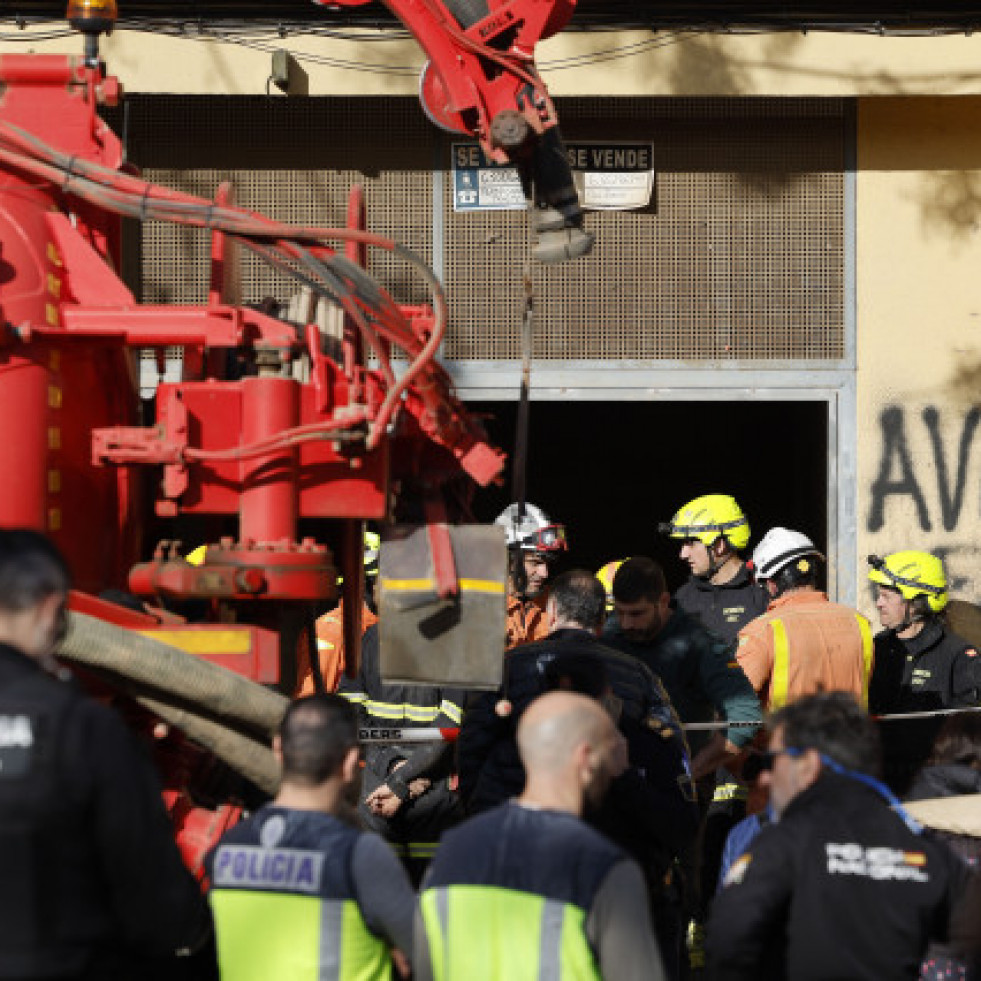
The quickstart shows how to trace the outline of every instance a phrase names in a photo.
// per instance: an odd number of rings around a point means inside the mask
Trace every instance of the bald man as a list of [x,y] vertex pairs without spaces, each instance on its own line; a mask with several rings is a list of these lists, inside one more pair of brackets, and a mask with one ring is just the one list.
[[521,796],[474,818],[445,835],[422,889],[416,936],[417,977],[429,981],[476,981],[602,978],[611,981],[663,981],[665,975],[649,921],[647,896],[641,869],[622,850],[580,820],[586,802],[600,799],[611,781],[626,768],[626,743],[600,704],[580,694],[558,691],[543,695],[526,709],[517,728],[517,743],[528,779]]

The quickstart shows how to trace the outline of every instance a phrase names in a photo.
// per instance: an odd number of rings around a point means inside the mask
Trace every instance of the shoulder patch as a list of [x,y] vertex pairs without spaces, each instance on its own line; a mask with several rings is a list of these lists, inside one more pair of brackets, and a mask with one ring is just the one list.
[[731,866],[725,878],[724,883],[725,887],[741,884],[745,876],[752,861],[752,853],[744,853]]
[[21,778],[33,770],[36,737],[33,720],[28,715],[0,715],[0,780]]

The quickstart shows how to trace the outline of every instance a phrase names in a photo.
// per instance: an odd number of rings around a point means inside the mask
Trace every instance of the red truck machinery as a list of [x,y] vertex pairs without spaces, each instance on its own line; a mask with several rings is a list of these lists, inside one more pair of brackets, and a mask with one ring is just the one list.
[[[113,24],[114,0],[76,0],[68,14],[86,36],[86,56],[4,55],[0,61],[0,524],[44,530],[61,546],[75,575],[72,626],[64,651],[94,683],[123,701],[135,724],[155,733],[167,799],[186,860],[193,867],[238,813],[242,777],[268,793],[277,778],[266,746],[305,656],[314,664],[312,618],[336,599],[342,575],[349,671],[358,668],[362,522],[421,521],[423,548],[441,596],[452,597],[469,573],[454,561],[450,525],[467,517],[467,489],[497,479],[504,460],[453,392],[435,357],[447,319],[446,302],[432,272],[410,252],[366,230],[363,196],[353,188],[345,228],[295,228],[233,206],[228,188],[211,201],[148,184],[122,165],[121,144],[96,111],[119,100],[120,86],[99,64],[97,38]],[[533,202],[539,257],[547,261],[583,254],[589,246],[550,101],[533,68],[533,42],[563,26],[573,8],[570,1],[514,0],[456,15],[436,0],[391,0],[390,4],[431,56],[423,87],[425,108],[439,124],[477,136],[490,156],[518,164]],[[212,231],[211,291],[204,308],[139,304],[119,278],[122,218],[167,220]],[[295,323],[228,302],[236,249],[245,248],[289,273],[310,297],[328,299],[337,315],[329,326]],[[364,269],[367,249],[388,249],[430,288],[428,306],[401,306]],[[152,408],[140,404],[137,375],[139,352],[183,348],[183,379],[158,385]],[[100,597],[108,591],[136,598],[132,609]],[[185,561],[188,550],[206,544],[201,563]],[[189,527],[200,537],[182,544]]]

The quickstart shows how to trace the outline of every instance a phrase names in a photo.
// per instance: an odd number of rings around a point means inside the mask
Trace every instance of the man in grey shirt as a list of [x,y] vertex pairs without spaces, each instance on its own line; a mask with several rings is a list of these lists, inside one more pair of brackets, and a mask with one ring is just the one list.
[[646,889],[640,867],[618,847],[580,820],[585,804],[602,796],[612,779],[626,768],[626,743],[599,702],[564,690],[542,695],[525,710],[517,729],[518,748],[528,778],[522,796],[484,813],[446,834],[423,885],[415,937],[415,976],[426,981],[480,981],[598,977],[611,981],[663,981],[665,975],[649,919]]
[[415,896],[400,862],[383,839],[348,824],[350,791],[358,776],[359,756],[356,710],[341,696],[330,694],[299,699],[288,709],[273,747],[283,764],[282,785],[274,801],[229,831],[206,862],[223,981],[250,981],[261,978],[342,977],[388,978],[392,961],[402,977],[408,977]]

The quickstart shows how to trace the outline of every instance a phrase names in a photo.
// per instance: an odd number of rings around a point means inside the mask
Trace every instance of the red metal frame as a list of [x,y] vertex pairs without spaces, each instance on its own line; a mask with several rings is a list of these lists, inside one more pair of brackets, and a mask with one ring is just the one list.
[[[0,524],[32,527],[52,534],[69,560],[79,587],[71,607],[140,633],[165,627],[215,642],[190,644],[198,654],[265,684],[293,687],[282,666],[291,663],[299,623],[336,597],[338,570],[327,546],[300,534],[300,522],[329,518],[341,521],[348,670],[358,669],[362,520],[389,518],[395,487],[413,481],[430,494],[465,470],[481,484],[496,478],[504,461],[452,393],[449,379],[433,360],[446,316],[436,287],[433,307],[398,307],[379,286],[365,289],[353,267],[336,267],[350,282],[340,358],[329,358],[316,324],[297,326],[235,304],[235,250],[250,234],[261,249],[274,244],[289,256],[328,262],[334,254],[316,230],[298,231],[232,208],[230,188],[221,188],[212,208],[226,224],[213,232],[209,300],[205,307],[139,305],[119,278],[121,218],[132,203],[195,212],[196,201],[121,172],[121,144],[96,114],[96,105],[117,99],[119,84],[73,57],[0,56],[0,322],[8,326],[0,332],[0,470],[17,478],[0,483]],[[237,807],[198,808],[194,784],[213,765],[201,749],[165,731],[156,742],[179,840],[191,867],[239,813]],[[203,600],[214,620],[241,619],[250,639],[247,648],[222,649],[222,626],[183,623],[175,615],[132,611],[96,598],[107,587],[124,588],[156,604]],[[139,348],[183,347],[184,379],[157,387],[154,422],[141,426],[134,368]],[[189,564],[174,534],[141,563],[142,537],[153,522],[187,515],[204,518],[218,529],[238,528],[231,538],[217,530],[201,564]],[[363,269],[368,245],[386,247],[385,241],[366,232],[364,193],[357,187],[350,198],[344,255]],[[410,370],[397,378],[388,362],[393,341],[409,353]],[[302,360],[308,368],[306,382],[283,369]],[[244,376],[226,370],[231,354],[247,364]],[[156,733],[152,718],[134,710],[134,723]],[[380,360],[376,371],[366,364],[369,350]],[[452,571],[441,562],[441,579],[449,583]]]

